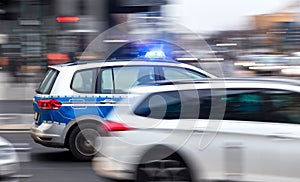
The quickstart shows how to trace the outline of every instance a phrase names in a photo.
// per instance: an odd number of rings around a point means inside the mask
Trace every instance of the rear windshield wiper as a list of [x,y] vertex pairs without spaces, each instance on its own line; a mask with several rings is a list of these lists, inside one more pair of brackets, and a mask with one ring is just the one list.
[[42,92],[38,89],[37,89],[34,91],[38,94],[42,94]]

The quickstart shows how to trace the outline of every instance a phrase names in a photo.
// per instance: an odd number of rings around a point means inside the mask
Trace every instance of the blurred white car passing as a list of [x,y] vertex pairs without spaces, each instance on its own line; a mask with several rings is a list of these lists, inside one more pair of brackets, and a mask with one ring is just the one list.
[[163,82],[157,86],[145,86],[132,89],[132,93],[136,96],[127,100],[130,106],[126,107],[116,107],[107,118],[107,122],[101,127],[108,131],[107,136],[97,139],[99,154],[93,161],[93,168],[99,175],[116,179],[128,179],[138,181],[191,181],[214,180],[283,182],[300,182],[300,150],[300,81],[253,78],[233,79],[218,79],[191,81]]
[[0,137],[0,181],[3,181],[15,179],[15,176],[19,170],[19,161],[18,156],[12,144],[8,141],[2,137]]

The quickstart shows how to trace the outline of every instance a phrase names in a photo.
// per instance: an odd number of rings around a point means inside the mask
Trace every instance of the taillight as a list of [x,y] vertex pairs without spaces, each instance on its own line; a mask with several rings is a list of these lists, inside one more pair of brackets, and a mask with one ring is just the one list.
[[37,103],[39,108],[43,110],[57,110],[61,107],[62,103],[56,100],[50,99],[46,100],[38,100]]
[[134,128],[129,126],[123,123],[114,122],[110,121],[105,122],[102,127],[107,131],[124,131],[136,129]]

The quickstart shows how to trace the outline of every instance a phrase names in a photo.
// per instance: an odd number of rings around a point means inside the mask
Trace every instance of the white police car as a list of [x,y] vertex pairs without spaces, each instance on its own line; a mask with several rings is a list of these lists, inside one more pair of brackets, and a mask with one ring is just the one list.
[[[196,67],[182,63],[171,61],[167,61],[165,59],[137,59],[133,61],[120,60],[100,62],[80,62],[54,66],[50,66],[48,71],[36,92],[33,102],[35,114],[34,118],[35,122],[31,130],[32,137],[36,142],[49,147],[53,147],[68,148],[75,157],[80,160],[89,160],[94,156],[96,152],[93,146],[94,139],[99,135],[99,125],[115,105],[123,98],[129,97],[126,91],[132,87],[140,85],[145,83],[163,80],[194,79],[205,78],[214,76]],[[148,55],[158,55],[152,53]]]

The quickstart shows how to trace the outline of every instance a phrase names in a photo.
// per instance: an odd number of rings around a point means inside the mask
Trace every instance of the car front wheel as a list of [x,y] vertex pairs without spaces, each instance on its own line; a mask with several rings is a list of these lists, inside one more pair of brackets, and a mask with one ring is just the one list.
[[141,164],[138,166],[137,175],[136,181],[140,182],[157,181],[175,181],[188,182],[192,181],[191,175],[188,168],[185,164],[184,162],[175,158],[168,158],[164,159],[156,160],[149,161],[144,164]]

